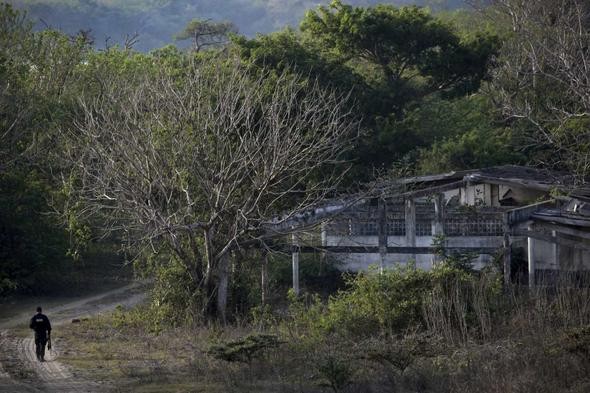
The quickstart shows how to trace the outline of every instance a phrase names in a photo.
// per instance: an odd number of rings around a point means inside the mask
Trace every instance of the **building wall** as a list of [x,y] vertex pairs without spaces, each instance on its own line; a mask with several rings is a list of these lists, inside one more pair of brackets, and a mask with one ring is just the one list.
[[535,239],[533,245],[534,256],[536,268],[538,270],[555,270],[559,269],[558,258],[556,252],[556,248],[554,244],[541,240]]
[[586,250],[562,245],[555,245],[546,241],[535,240],[534,247],[534,256],[537,270],[556,270],[571,271],[590,270],[590,252]]
[[[381,260],[379,253],[358,253],[340,254],[334,253],[331,257],[341,262],[339,268],[344,271],[366,271],[372,265],[380,265]],[[474,248],[483,247],[501,248],[502,244],[503,238],[498,236],[466,236],[464,237],[450,237],[446,238],[446,247],[472,247]],[[385,257],[384,265],[387,269],[400,264],[406,264],[411,261],[416,262],[416,267],[426,270],[430,270],[435,262],[435,254],[387,254]],[[335,236],[325,235],[326,246],[361,246],[374,247],[378,246],[378,236]],[[388,236],[388,247],[410,247],[406,242],[406,237],[398,236]],[[480,254],[474,260],[473,267],[476,269],[481,269],[491,262],[492,258],[490,255]],[[433,244],[433,236],[416,236],[416,247],[431,247]]]
[[[502,201],[517,205],[525,205],[546,196],[546,192],[534,190],[523,187],[484,183],[482,184],[470,184],[465,187],[444,191],[443,202],[445,206],[443,216],[447,247],[482,248],[493,248],[500,249],[503,245],[503,222],[496,216],[483,214],[470,217],[458,210],[454,203],[448,203],[454,198],[463,206],[500,207]],[[416,198],[415,216],[415,244],[408,244],[408,236],[387,236],[388,247],[431,247],[433,243],[433,236],[422,236],[426,233],[436,233],[434,214],[432,197]],[[537,269],[544,270],[554,270],[564,266],[569,266],[573,269],[585,264],[590,267],[590,253],[583,253],[576,250],[560,249],[558,256],[553,244],[536,240],[534,250]],[[375,231],[355,231],[353,222],[359,223],[358,218],[348,218],[350,224],[341,228],[339,233],[328,231],[323,238],[324,246],[358,246],[377,247],[379,243]],[[371,264],[380,265],[382,259],[378,253],[334,254],[334,257],[342,262],[341,269],[353,271],[366,270]],[[389,254],[385,256],[384,266],[389,267],[414,261],[418,268],[431,269],[436,258],[431,254]],[[491,261],[492,256],[481,254],[474,260],[474,268],[481,269]],[[403,207],[395,214],[396,225],[404,225]],[[377,228],[376,218],[372,216],[364,219],[370,223],[372,230]],[[424,230],[424,225],[431,221],[432,230]],[[393,219],[388,215],[388,224]],[[359,236],[360,233],[372,236]]]

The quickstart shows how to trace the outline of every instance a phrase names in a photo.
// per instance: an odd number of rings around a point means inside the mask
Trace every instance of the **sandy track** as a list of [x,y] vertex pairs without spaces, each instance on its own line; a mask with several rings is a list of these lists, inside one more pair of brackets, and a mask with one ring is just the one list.
[[34,339],[30,338],[26,338],[17,340],[17,349],[19,353],[23,354],[24,359],[31,367],[42,384],[36,385],[44,392],[62,392],[66,393],[83,392],[103,392],[109,390],[108,385],[95,382],[88,381],[74,375],[67,367],[58,361],[59,356],[59,352],[55,350],[57,343],[54,343],[54,349],[46,352],[45,362],[38,362],[35,355],[35,350]]
[[[53,392],[57,393],[84,392],[102,392],[109,391],[112,387],[106,383],[98,381],[89,381],[76,374],[65,365],[59,362],[59,340],[52,339],[52,350],[46,350],[45,362],[39,362],[36,358],[34,341],[33,337],[20,338],[12,335],[8,329],[23,324],[32,316],[27,314],[0,323],[0,337],[0,392]],[[97,295],[81,299],[56,307],[51,308],[44,311],[50,318],[54,327],[70,322],[72,318],[79,318],[110,311],[120,305],[124,307],[130,307],[139,303],[146,297],[140,283],[134,283],[127,286]]]

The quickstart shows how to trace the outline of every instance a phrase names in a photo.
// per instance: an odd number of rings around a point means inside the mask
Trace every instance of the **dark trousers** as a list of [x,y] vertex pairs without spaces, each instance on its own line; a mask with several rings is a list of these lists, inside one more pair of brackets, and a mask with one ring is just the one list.
[[47,337],[46,335],[42,335],[36,334],[35,337],[36,354],[38,359],[43,359],[45,354],[45,347],[47,343]]

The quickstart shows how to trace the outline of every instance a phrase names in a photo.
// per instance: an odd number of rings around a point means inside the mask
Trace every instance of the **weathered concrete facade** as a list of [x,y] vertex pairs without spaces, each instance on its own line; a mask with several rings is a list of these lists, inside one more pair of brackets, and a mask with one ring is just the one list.
[[340,269],[352,271],[367,270],[371,264],[383,269],[413,261],[418,268],[431,269],[437,262],[437,253],[443,248],[447,255],[454,252],[473,255],[473,265],[477,270],[485,267],[495,256],[502,261],[505,281],[515,280],[532,285],[553,280],[563,272],[590,275],[590,188],[576,188],[573,177],[567,174],[519,166],[503,166],[474,170],[400,179],[384,184],[370,195],[335,201],[327,201],[325,205],[288,219],[279,218],[270,228],[277,233],[286,233],[303,228],[321,227],[321,234],[312,232],[312,236],[306,240],[300,236],[292,240],[294,289],[298,290],[297,270],[300,252],[320,252],[342,262]]
[[480,269],[487,265],[495,255],[503,260],[506,280],[510,279],[513,249],[522,248],[528,263],[529,284],[538,283],[546,272],[590,270],[590,223],[578,214],[577,221],[555,223],[555,215],[560,215],[560,208],[569,197],[560,201],[552,197],[552,191],[572,189],[572,179],[567,175],[524,167],[506,166],[486,169],[404,179],[398,181],[397,186],[385,191],[378,197],[365,200],[341,212],[322,227],[322,248],[333,252],[332,256],[342,262],[341,269],[353,271],[365,270],[372,264],[383,269],[412,261],[418,268],[429,269],[437,263],[436,251],[442,246],[449,252],[468,252],[474,254],[474,267]]
[[[325,227],[323,247],[356,247],[358,252],[340,254],[336,256],[342,263],[342,269],[354,271],[365,270],[372,264],[385,268],[401,263],[415,262],[416,266],[423,269],[430,269],[436,262],[435,248],[437,239],[442,240],[444,248],[451,250],[456,249],[470,249],[478,255],[474,262],[476,267],[480,268],[490,261],[492,253],[503,245],[503,209],[485,209],[481,207],[471,210],[458,207],[449,208],[446,204],[449,200],[442,194],[433,199],[423,198],[416,200],[408,200],[404,203],[386,205],[385,245],[380,244],[379,222],[372,206],[356,208],[354,214],[344,213]],[[382,246],[391,250],[384,255],[379,252],[362,252],[362,248],[378,248]],[[398,249],[408,249],[402,253],[394,252]],[[439,206],[435,206],[435,201],[440,201]]]

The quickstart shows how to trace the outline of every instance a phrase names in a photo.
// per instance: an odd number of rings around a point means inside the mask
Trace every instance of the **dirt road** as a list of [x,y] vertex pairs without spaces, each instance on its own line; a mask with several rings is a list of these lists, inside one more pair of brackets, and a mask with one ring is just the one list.
[[[34,344],[32,333],[25,337],[19,336],[32,314],[28,313],[0,321],[0,392],[56,392],[105,392],[112,389],[106,382],[86,380],[63,364],[59,362],[60,348],[59,340],[52,339],[53,349],[46,354],[46,362],[41,363],[36,360]],[[73,318],[80,318],[114,310],[117,306],[130,307],[139,303],[145,298],[145,292],[141,283],[134,283],[124,287],[96,295],[80,299],[55,307],[43,311],[51,318],[52,326],[57,327],[61,324],[70,323]]]

